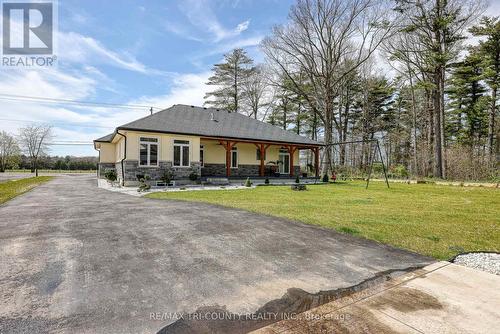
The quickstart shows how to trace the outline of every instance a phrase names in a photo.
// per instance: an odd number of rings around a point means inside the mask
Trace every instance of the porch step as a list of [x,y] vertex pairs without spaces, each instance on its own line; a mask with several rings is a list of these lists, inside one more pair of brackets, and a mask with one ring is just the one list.
[[225,185],[229,184],[229,179],[227,178],[219,177],[215,178],[211,177],[206,179],[207,183],[219,185]]

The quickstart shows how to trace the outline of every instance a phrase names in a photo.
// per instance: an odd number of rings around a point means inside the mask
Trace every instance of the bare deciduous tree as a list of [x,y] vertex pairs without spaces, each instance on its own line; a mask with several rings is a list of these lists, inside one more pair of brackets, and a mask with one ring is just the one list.
[[0,134],[0,172],[4,172],[7,167],[12,161],[19,153],[19,147],[14,137],[10,135],[5,131],[1,131]]
[[270,78],[272,74],[264,65],[259,65],[254,68],[251,74],[243,83],[243,99],[242,103],[244,107],[243,109],[247,111],[249,117],[261,120],[265,120],[269,111],[273,106],[273,102],[275,98],[276,91],[272,85]]
[[[311,111],[317,115],[325,126],[324,141],[328,146],[333,140],[333,126],[335,121],[335,99],[338,94],[340,84],[347,75],[354,71],[370,57],[381,43],[392,32],[392,24],[387,20],[387,16],[390,11],[385,2],[377,0],[326,0],[322,1],[308,0],[299,0],[289,13],[289,20],[286,25],[274,27],[272,36],[265,39],[262,44],[265,53],[271,65],[275,67],[277,72],[281,72],[292,82],[297,94],[301,95]],[[307,73],[308,86],[301,85],[295,81],[299,72]],[[328,171],[332,163],[331,150],[326,150],[324,171]]]
[[37,165],[39,157],[47,153],[48,151],[48,146],[49,142],[52,137],[52,129],[50,126],[42,125],[30,125],[19,130],[19,142],[22,148],[25,153],[30,159],[32,167],[32,172],[35,172],[36,176],[38,176],[38,169]]

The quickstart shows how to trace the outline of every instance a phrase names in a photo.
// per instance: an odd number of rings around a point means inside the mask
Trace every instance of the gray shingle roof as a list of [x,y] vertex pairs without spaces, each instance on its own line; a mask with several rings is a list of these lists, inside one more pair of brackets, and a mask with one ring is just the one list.
[[115,134],[116,133],[113,133],[109,134],[95,140],[93,141],[98,142],[111,142]]
[[[118,127],[117,130],[132,130],[192,135],[223,138],[254,140],[284,143],[289,143],[311,145],[321,145],[321,143],[274,126],[237,113],[229,113],[225,111],[212,108],[204,108],[177,104],[167,109]],[[105,141],[101,139],[108,138],[110,142],[113,137],[109,135],[96,140]]]

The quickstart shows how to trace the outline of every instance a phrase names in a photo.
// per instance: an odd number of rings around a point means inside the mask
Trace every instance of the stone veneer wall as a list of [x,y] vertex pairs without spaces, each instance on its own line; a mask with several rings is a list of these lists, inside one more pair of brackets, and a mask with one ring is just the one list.
[[[159,181],[167,170],[170,170],[173,174],[173,179],[187,179],[192,172],[196,172],[199,177],[201,176],[200,166],[199,162],[191,162],[190,167],[173,167],[171,161],[160,161],[158,167],[140,167],[137,160],[124,160],[125,178],[125,182],[130,181],[134,182],[138,181],[137,179],[137,175],[148,175],[152,181]],[[121,179],[121,168],[117,167],[117,174],[119,170],[120,172],[119,176]]]
[[115,164],[115,167],[117,175],[117,181],[119,181],[121,183],[123,181],[122,178],[122,167],[121,162],[119,162]]
[[[231,169],[231,176],[259,176],[259,171],[260,165],[245,165],[239,164],[237,168]],[[226,168],[225,164],[205,164],[201,169],[201,176],[226,176]]]
[[[161,178],[167,169],[171,170],[174,174],[174,179],[187,179],[194,170],[199,176],[217,176],[226,177],[226,169],[225,164],[207,164],[201,169],[199,162],[192,162],[190,168],[180,167],[173,167],[171,161],[160,161],[159,167],[139,167],[137,160],[126,160],[123,162],[125,169],[125,181],[138,182],[136,174],[146,175],[146,174],[150,176],[153,181],[161,180]],[[237,169],[231,169],[231,176],[236,177],[259,176],[259,171],[260,165],[239,165]],[[106,169],[115,169],[117,174],[118,180],[122,179],[121,163],[99,163],[98,178],[104,178],[104,173]],[[295,176],[300,174],[300,166],[294,166]]]
[[[237,169],[231,169],[231,176],[240,177],[259,176],[260,165],[245,165],[239,164]],[[201,176],[226,176],[226,168],[225,164],[205,164],[201,169]],[[300,171],[300,166],[294,166],[294,176],[299,175]]]
[[98,166],[98,178],[105,178],[105,171],[108,169],[115,169],[115,163],[99,163]]

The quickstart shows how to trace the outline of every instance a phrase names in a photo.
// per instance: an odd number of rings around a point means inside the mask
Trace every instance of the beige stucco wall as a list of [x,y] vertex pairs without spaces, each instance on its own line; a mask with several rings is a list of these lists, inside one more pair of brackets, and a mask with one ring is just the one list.
[[159,139],[159,161],[173,161],[173,146],[174,140],[186,140],[190,142],[190,161],[199,161],[199,151],[200,141],[199,137],[168,134],[154,133],[123,131],[123,132],[127,137],[127,160],[139,160],[139,143],[140,137],[150,137]]
[[[204,153],[205,163],[218,164],[225,164],[225,149],[218,141],[210,140],[201,140],[201,143],[204,147]],[[246,143],[238,143],[234,146],[238,149],[238,164],[255,165],[259,165],[261,161],[256,159],[256,152],[257,148],[254,144]],[[279,157],[279,150],[282,146],[270,146],[266,152],[266,158],[265,162],[266,164],[270,161],[277,161]],[[297,150],[294,155],[294,165],[299,165],[299,153]]]
[[100,151],[100,162],[105,163],[114,163],[115,161],[115,144],[109,143],[99,143]]
[[[204,146],[204,162],[210,164],[225,164],[225,148],[215,140],[202,140],[198,137],[181,135],[154,133],[125,131],[119,131],[127,136],[127,160],[139,160],[139,141],[140,137],[151,137],[159,139],[159,161],[173,161],[173,146],[174,140],[186,140],[190,142],[190,161],[195,162],[199,161],[200,144]],[[100,150],[101,162],[119,162],[124,158],[125,142],[123,137],[116,135],[112,143],[100,143]],[[249,143],[238,143],[234,146],[238,148],[238,163],[248,165],[259,165],[261,161],[256,159],[256,145]],[[282,147],[278,145],[267,148],[265,164],[271,161],[277,161],[279,157],[279,149]],[[294,165],[299,165],[299,151],[297,150],[294,155]]]

